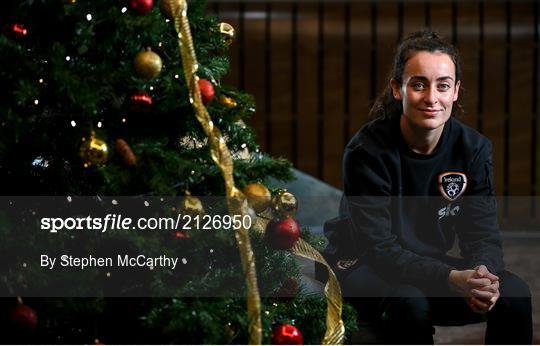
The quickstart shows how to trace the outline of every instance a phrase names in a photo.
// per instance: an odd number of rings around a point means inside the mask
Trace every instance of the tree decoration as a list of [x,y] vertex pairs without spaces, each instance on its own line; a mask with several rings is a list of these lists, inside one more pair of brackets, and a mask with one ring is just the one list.
[[130,147],[124,139],[119,138],[115,142],[115,147],[116,151],[122,158],[123,163],[127,166],[131,167],[136,165],[137,161],[136,157]]
[[153,6],[153,0],[129,0],[129,5],[130,9],[134,11],[135,13],[139,15],[143,15],[148,13],[152,10]]
[[174,233],[174,237],[177,239],[183,239],[190,238],[189,234],[183,231],[175,231]]
[[237,107],[237,102],[232,98],[224,95],[220,95],[219,101],[220,103],[228,108],[233,108]]
[[[187,11],[188,1],[180,0],[182,9],[175,12],[174,24],[178,35],[178,45],[181,53],[183,69],[196,117],[209,139],[209,145],[212,158],[220,168],[224,179],[229,211],[229,215],[247,215],[248,207],[243,195],[235,186],[234,181],[232,157],[221,132],[214,124],[199,94],[196,71],[197,72],[198,63],[194,48]],[[297,239],[292,250],[294,254],[319,262],[327,268],[329,274],[329,278],[325,288],[325,294],[327,301],[326,331],[321,344],[341,344],[344,337],[345,330],[343,321],[341,317],[342,309],[342,299],[340,287],[332,268],[317,250],[301,239]],[[260,308],[260,297],[257,285],[256,267],[248,231],[243,226],[235,231],[235,235],[247,284],[247,318],[249,322],[249,344],[262,344],[262,328]]]
[[178,0],[161,0],[160,3],[160,8],[161,12],[166,18],[173,19],[174,17],[175,12],[179,9],[180,5],[180,1]]
[[163,65],[162,60],[159,55],[154,52],[148,47],[137,54],[134,60],[134,66],[136,71],[139,76],[147,80],[150,80],[158,76],[161,70]]
[[80,155],[84,162],[84,167],[87,168],[94,166],[97,167],[101,166],[107,161],[108,155],[108,148],[106,142],[100,139],[95,137],[93,130],[89,138],[82,137],[82,143],[80,149]]
[[265,210],[270,206],[271,198],[271,194],[267,187],[259,183],[251,183],[246,186],[243,191],[247,198],[249,203],[252,207],[256,213],[260,213]]
[[292,193],[285,190],[281,190],[272,198],[272,207],[275,214],[281,219],[291,218],[295,216],[297,211],[298,205],[297,199]]
[[267,241],[273,249],[282,250],[287,250],[293,247],[296,242],[300,236],[300,227],[296,220],[292,218],[288,218],[283,220],[274,219],[269,222],[266,227],[266,231],[265,236]]
[[[196,75],[198,63],[194,48],[187,11],[187,0],[181,0],[182,11],[175,11],[174,25],[179,38],[178,43],[182,59],[182,64],[186,82],[189,87],[189,94],[197,118],[207,136],[212,159],[219,167],[224,180],[229,214],[244,217],[248,212],[248,206],[244,196],[234,183],[234,170],[232,157],[221,132],[214,124],[204,104],[200,90],[200,83],[197,83],[198,76]],[[262,344],[262,325],[260,308],[261,304],[257,281],[255,261],[248,230],[242,224],[235,232],[235,236],[247,285],[247,312],[249,323],[249,344]]]
[[50,160],[40,155],[35,158],[31,161],[31,163],[32,171],[31,169],[32,174],[39,175],[44,172],[49,168],[50,164]]
[[4,29],[4,33],[8,36],[17,39],[21,39],[26,37],[29,31],[25,28],[24,24],[16,23],[14,24],[10,24],[5,26]]
[[23,303],[22,299],[18,296],[18,301],[16,306],[12,309],[10,314],[9,319],[13,325],[19,328],[27,330],[34,330],[36,327],[38,322],[38,318],[37,314],[34,309]]
[[298,328],[290,324],[280,324],[273,327],[272,332],[271,340],[272,344],[279,345],[303,345],[303,339],[302,334]]
[[200,216],[204,215],[204,209],[201,201],[198,197],[191,196],[189,192],[186,192],[186,195],[182,203],[181,210],[181,214],[185,214],[193,216],[193,217],[198,215]]
[[215,95],[214,87],[213,86],[211,82],[205,79],[199,79],[198,84],[200,91],[203,104],[207,104],[212,101]]
[[[19,57],[24,66],[38,64],[38,68],[30,69],[36,73],[20,73],[19,69],[5,72],[7,90],[19,90],[16,86],[25,81],[37,88],[36,82],[43,83],[44,78],[50,84],[54,81],[59,82],[66,91],[59,94],[47,93],[47,102],[40,102],[40,107],[33,107],[31,116],[27,116],[26,105],[37,99],[27,98],[37,94],[30,89],[21,96],[15,95],[14,101],[22,100],[25,107],[9,107],[17,102],[7,101],[6,124],[6,146],[11,150],[6,157],[17,157],[18,140],[22,146],[37,139],[36,148],[51,135],[58,150],[29,153],[25,161],[11,166],[6,162],[6,184],[15,183],[9,190],[13,190],[28,177],[32,179],[29,186],[62,194],[111,192],[151,195],[197,183],[199,191],[225,190],[230,215],[244,216],[255,211],[248,206],[243,194],[234,186],[234,153],[228,152],[227,137],[239,139],[236,134],[247,135],[242,147],[253,148],[253,138],[247,129],[233,123],[235,119],[228,116],[220,118],[220,114],[231,115],[238,112],[228,112],[222,104],[210,108],[216,111],[213,118],[209,116],[201,98],[198,82],[198,75],[207,77],[215,86],[219,84],[210,77],[219,78],[226,69],[226,58],[206,59],[199,65],[194,53],[197,48],[219,54],[225,53],[216,49],[224,45],[215,21],[204,14],[202,1],[179,0],[174,21],[160,20],[158,14],[152,12],[150,16],[133,17],[128,0],[121,5],[110,7],[103,1],[96,1],[91,10],[86,6],[49,6],[47,1],[27,1],[29,7],[37,5],[29,14],[27,22],[32,24],[30,36],[45,33],[45,40],[41,42],[37,36],[22,46],[6,39],[0,40],[6,60],[13,57]],[[184,301],[167,301],[162,310],[159,302],[151,304],[152,314],[140,317],[145,300],[133,301],[134,304],[110,305],[111,301],[101,301],[69,304],[39,305],[40,319],[40,341],[77,340],[88,343],[99,335],[109,335],[106,339],[115,340],[116,335],[130,337],[132,341],[141,336],[157,337],[161,340],[170,335],[178,342],[186,337],[199,337],[195,334],[170,333],[166,336],[135,329],[144,320],[157,330],[170,327],[186,332],[185,326],[190,326],[191,322],[208,324],[204,327],[216,330],[216,322],[220,328],[230,320],[234,332],[243,337],[246,333],[240,329],[249,323],[249,343],[261,344],[260,304],[257,285],[257,274],[254,254],[250,244],[249,234],[253,232],[264,232],[265,226],[248,230],[244,223],[231,233],[236,239],[247,286],[247,318],[237,318],[236,314],[244,308],[236,299],[226,311],[231,313],[231,318],[213,319],[198,318],[208,305],[186,306],[188,310],[175,310],[174,307],[182,307]],[[124,108],[129,108],[131,101],[125,94],[135,79],[135,86],[151,91],[152,87],[141,79],[136,79],[130,65],[136,52],[128,49],[128,43],[163,41],[177,37],[184,67],[176,70],[185,74],[186,82],[172,83],[168,75],[163,82],[157,83],[161,102],[155,118],[138,117],[144,124],[131,117],[129,124],[105,128],[109,135],[99,133],[100,138],[106,139],[111,134],[125,133],[137,137],[141,152],[145,152],[145,160],[138,159],[140,167],[134,175],[113,165],[99,171],[86,171],[74,168],[71,175],[63,167],[73,161],[68,151],[78,150],[70,147],[73,135],[88,138],[86,145],[90,142],[88,129],[79,135],[81,126],[102,119],[119,116],[125,124],[130,115],[120,108],[125,99]],[[212,166],[204,156],[196,156],[194,151],[176,150],[173,146],[179,135],[201,137],[200,129],[192,124],[190,119],[184,119],[175,113],[179,105],[185,108],[188,100],[177,100],[185,97],[188,91],[195,115],[208,137],[209,155],[223,175],[224,186],[217,184]],[[343,335],[342,331],[333,327],[340,321],[341,297],[330,280],[325,291],[328,301],[327,330],[324,343],[339,343]],[[27,175],[18,166],[28,168],[30,160],[41,154],[47,159],[51,154],[51,168],[42,180]],[[135,253],[142,248],[153,255],[160,244],[141,240],[142,235],[132,233],[126,241],[126,252]],[[283,162],[274,166],[270,163],[263,162],[264,169],[251,172],[253,176],[284,177],[291,173],[285,171],[287,165]],[[103,279],[112,276],[110,283],[124,281],[127,286],[134,281],[116,270],[104,270],[88,272]],[[224,263],[214,254],[211,271],[205,266],[197,266],[216,284],[221,276],[219,265]],[[184,239],[171,242],[177,249],[190,247],[190,265],[199,263],[193,260],[200,245]],[[294,253],[312,259],[319,254],[315,251],[309,252],[309,244],[303,244],[299,238],[291,249]],[[6,287],[19,281],[23,284],[32,282],[35,270],[25,271],[26,280],[18,280],[19,263],[27,269],[27,262],[16,261],[17,271],[13,273],[14,281],[6,281]],[[239,93],[231,93],[242,107],[242,113],[254,108],[250,99]],[[49,33],[50,17],[60,20],[59,27],[73,28],[65,35],[61,32]],[[152,284],[156,273],[157,285],[168,280],[168,272],[164,277],[157,270],[143,274],[149,279],[148,284]],[[160,42],[159,54],[163,57],[173,57],[177,52],[166,42]],[[70,122],[73,129],[71,135],[57,136],[67,127],[66,112],[72,115],[74,110],[81,112]],[[190,26],[203,40],[201,47],[191,39]],[[178,175],[186,166],[199,173],[190,177]],[[139,206],[149,213],[160,207],[160,203],[152,203],[152,208],[147,203]],[[117,312],[122,313],[122,324],[118,327],[108,328],[109,322],[119,321]],[[72,321],[56,323],[57,317],[66,314],[74,317]],[[179,35],[172,35],[164,26],[174,24]],[[155,238],[160,242],[170,240],[177,228],[164,237]],[[148,106],[152,106],[152,98],[147,95],[142,99]],[[85,314],[91,312],[103,312],[103,318],[94,319],[95,314]],[[85,73],[91,74],[93,78],[72,79]],[[94,325],[79,325],[79,313],[84,320]],[[201,183],[203,177],[199,180],[202,171],[209,179],[208,183]],[[10,126],[18,116],[22,122],[20,126]],[[47,122],[47,126],[33,120],[40,116]],[[220,329],[208,338],[216,341],[216,334],[224,333]],[[228,238],[216,237],[216,241],[230,243]],[[47,54],[52,50],[46,49],[54,40],[53,55]],[[95,249],[93,242],[87,242],[85,248]],[[176,323],[184,317],[178,315],[188,315],[185,323]],[[205,242],[214,242],[214,237],[206,237]],[[222,126],[227,130],[225,136],[219,131]],[[192,7],[188,21],[188,1]],[[268,272],[268,266],[263,266],[262,274]],[[106,323],[105,333],[98,329]],[[116,206],[118,201],[112,200],[110,207]],[[70,333],[83,339],[69,338]],[[128,325],[132,333],[124,334]],[[178,284],[183,285],[184,278],[179,278]],[[172,323],[162,323],[161,318],[166,319]],[[221,205],[217,206],[217,212],[222,213]],[[205,174],[208,168],[212,169],[209,176]],[[178,314],[177,311],[187,311],[187,314]],[[297,310],[299,316],[307,312]],[[174,315],[167,316],[169,308]],[[85,53],[89,46],[92,54]],[[192,271],[194,275],[199,273],[199,269]],[[220,85],[216,91],[221,94]],[[54,157],[57,151],[61,157]],[[64,333],[68,339],[61,339]],[[260,247],[258,240],[254,246]],[[182,258],[184,265],[188,259]],[[66,66],[73,68],[65,71]],[[248,161],[247,169],[252,166]],[[37,284],[42,280],[33,280]],[[219,304],[226,303],[218,299]],[[66,198],[71,204],[71,197]],[[287,255],[287,262],[292,257]],[[127,206],[120,202],[122,208]],[[22,15],[22,7],[18,12]],[[64,3],[70,0],[60,0]],[[10,61],[4,66],[10,66]]]
[[150,111],[152,107],[153,101],[152,97],[148,93],[144,91],[135,91],[129,96],[129,100],[130,106],[131,111],[139,113],[146,113]]
[[235,38],[235,30],[233,26],[227,23],[223,22],[222,21],[219,25],[219,30],[225,43],[229,45],[233,43]]

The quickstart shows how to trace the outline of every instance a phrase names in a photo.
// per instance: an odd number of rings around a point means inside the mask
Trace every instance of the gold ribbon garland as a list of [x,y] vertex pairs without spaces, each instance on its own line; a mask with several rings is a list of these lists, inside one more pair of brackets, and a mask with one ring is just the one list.
[[[233,161],[220,130],[213,123],[202,101],[196,73],[198,66],[187,16],[187,0],[164,0],[165,4],[173,15],[175,28],[178,34],[178,42],[185,76],[189,90],[190,100],[195,110],[196,116],[208,137],[212,158],[221,169],[225,184],[229,210],[230,215],[247,215],[247,202],[242,192],[235,187],[233,176]],[[304,240],[299,239],[291,249],[293,253],[325,265],[328,270],[329,278],[325,286],[325,294],[327,301],[326,332],[321,344],[342,344],[344,337],[344,325],[341,318],[342,308],[342,298],[340,286],[333,271],[320,253]],[[235,235],[241,258],[246,279],[248,292],[247,303],[249,326],[249,344],[262,344],[262,333],[260,309],[260,297],[258,289],[254,256],[249,237],[248,231],[242,227],[236,231]],[[264,231],[265,227],[259,228]]]
[[300,238],[290,250],[296,255],[304,257],[322,264],[327,268],[329,277],[324,290],[327,302],[327,308],[326,323],[327,329],[322,344],[326,345],[333,344],[342,344],[344,339],[345,327],[341,317],[342,311],[342,296],[341,289],[334,272],[321,254],[308,243]]
[[[326,330],[325,335],[321,343],[325,345],[342,344],[345,336],[345,329],[343,321],[341,317],[342,311],[342,295],[340,286],[334,272],[330,266],[319,252],[300,237],[290,250],[294,254],[322,264],[327,268],[328,274],[328,280],[325,285],[324,293],[327,301]],[[256,219],[252,228],[264,232],[269,221],[273,216],[269,211],[265,211]]]
[[[178,42],[185,76],[189,90],[190,100],[195,110],[195,115],[202,126],[208,138],[212,158],[219,167],[224,178],[229,210],[230,215],[247,215],[247,202],[242,192],[235,187],[233,176],[233,161],[220,130],[214,125],[202,101],[198,83],[198,78],[196,74],[198,67],[187,15],[187,2],[183,0],[169,0],[169,5],[172,10],[175,28],[178,34]],[[247,288],[247,309],[249,324],[249,344],[262,344],[262,331],[260,311],[260,297],[258,289],[254,256],[248,232],[245,228],[242,227],[235,232],[236,241],[239,249],[244,272],[246,276]]]

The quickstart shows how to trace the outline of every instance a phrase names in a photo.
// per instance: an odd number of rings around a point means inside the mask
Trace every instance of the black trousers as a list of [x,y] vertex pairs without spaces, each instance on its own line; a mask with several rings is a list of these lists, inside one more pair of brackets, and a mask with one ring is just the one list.
[[476,313],[471,310],[465,299],[449,289],[444,295],[432,296],[423,292],[422,288],[385,279],[380,276],[369,266],[364,265],[351,270],[346,276],[340,278],[345,300],[356,307],[360,319],[374,323],[383,330],[383,342],[395,344],[433,344],[434,325],[456,326],[487,321],[485,344],[532,344],[532,317],[531,294],[528,285],[517,276],[507,271],[497,273],[500,279],[500,297],[493,308],[485,314]]

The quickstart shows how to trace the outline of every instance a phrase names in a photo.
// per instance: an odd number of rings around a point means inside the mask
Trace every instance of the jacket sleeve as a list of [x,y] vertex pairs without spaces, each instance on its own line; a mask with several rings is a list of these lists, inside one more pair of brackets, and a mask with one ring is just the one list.
[[391,176],[381,157],[375,153],[370,153],[363,148],[358,147],[353,150],[346,150],[344,158],[344,188],[348,207],[348,211],[352,221],[352,237],[361,256],[379,272],[384,276],[421,287],[442,288],[447,288],[449,272],[454,268],[437,259],[417,254],[402,247],[397,240],[397,236],[392,232],[392,223],[397,221],[392,216],[392,204],[401,202],[396,198],[391,197]]
[[484,264],[490,272],[496,273],[504,269],[503,254],[497,216],[497,203],[494,191],[493,182],[492,147],[490,142],[486,140],[471,164],[466,195],[463,200],[463,212],[456,225],[456,232],[458,236],[461,254],[471,268]]

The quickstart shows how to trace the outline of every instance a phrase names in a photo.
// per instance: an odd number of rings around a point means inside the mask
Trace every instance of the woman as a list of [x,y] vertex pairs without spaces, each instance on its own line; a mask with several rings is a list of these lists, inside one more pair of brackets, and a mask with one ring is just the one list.
[[[341,207],[341,217],[325,224],[325,232],[330,242],[328,253],[334,257],[345,297],[352,297],[361,317],[379,321],[388,330],[389,342],[423,344],[433,343],[433,324],[460,325],[487,320],[486,343],[528,344],[532,342],[531,298],[528,286],[520,278],[504,269],[502,248],[497,221],[492,172],[492,150],[489,140],[453,117],[458,109],[457,102],[461,84],[461,65],[456,49],[433,32],[417,32],[406,38],[398,48],[388,86],[375,102],[371,114],[375,119],[359,130],[346,147],[344,157],[344,196]],[[449,257],[447,253],[452,247],[457,236],[462,259]]]

